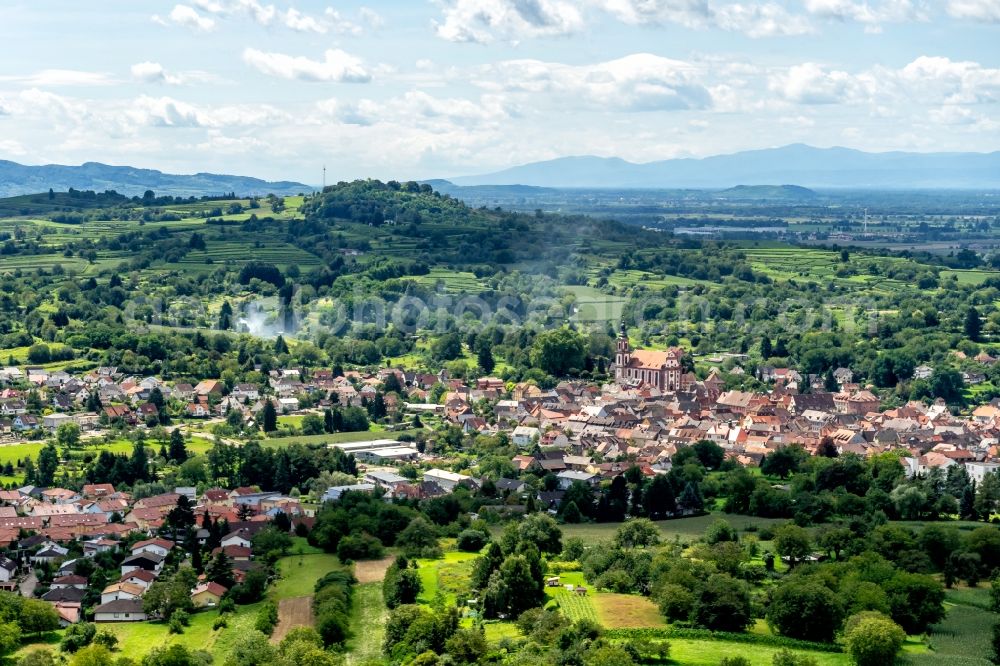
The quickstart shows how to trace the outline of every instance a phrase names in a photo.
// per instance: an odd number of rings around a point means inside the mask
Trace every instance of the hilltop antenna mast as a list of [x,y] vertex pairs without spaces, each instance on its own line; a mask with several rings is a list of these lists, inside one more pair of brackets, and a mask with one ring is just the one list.
[[326,168],[324,164],[323,166],[323,191],[325,191],[326,183]]

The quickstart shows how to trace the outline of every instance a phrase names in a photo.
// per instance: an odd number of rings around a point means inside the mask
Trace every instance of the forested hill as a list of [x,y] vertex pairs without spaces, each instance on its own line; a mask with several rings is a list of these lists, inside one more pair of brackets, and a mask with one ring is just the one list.
[[147,190],[153,190],[162,195],[185,196],[215,196],[232,191],[241,196],[274,194],[287,196],[312,191],[311,187],[300,183],[287,181],[271,182],[251,177],[205,173],[186,175],[167,174],[157,170],[143,169],[127,166],[113,166],[89,161],[79,166],[51,165],[30,166],[0,159],[0,197],[9,197],[53,190],[64,191],[71,189],[98,191],[112,190],[127,196],[141,195]]
[[[307,221],[303,233],[317,235],[309,240],[315,252],[323,256],[324,246],[360,236],[369,239],[360,249],[378,249],[381,256],[398,256],[421,260],[427,263],[469,267],[479,264],[493,273],[495,266],[557,260],[575,250],[589,251],[610,246],[623,248],[633,246],[641,236],[647,245],[664,243],[664,236],[616,222],[585,217],[518,213],[498,209],[472,208],[461,201],[435,191],[428,184],[387,182],[364,180],[330,186],[320,195],[311,198],[301,207]],[[341,234],[332,236],[324,233],[331,228],[341,228]],[[359,231],[357,224],[369,227],[367,231]]]

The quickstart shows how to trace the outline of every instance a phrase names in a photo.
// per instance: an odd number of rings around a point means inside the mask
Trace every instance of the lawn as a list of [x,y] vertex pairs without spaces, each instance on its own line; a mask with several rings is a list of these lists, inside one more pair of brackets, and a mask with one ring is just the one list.
[[647,597],[632,594],[598,593],[593,596],[592,602],[596,610],[597,618],[602,626],[610,629],[627,628],[660,627],[665,624],[657,606]]
[[279,448],[297,444],[307,445],[313,444],[351,443],[396,438],[405,434],[413,435],[418,431],[414,430],[388,431],[371,431],[337,433],[335,434],[309,435],[265,439],[261,443],[262,447]]
[[[723,657],[740,656],[746,658],[754,666],[771,666],[774,654],[780,651],[778,647],[748,643],[712,640],[669,638],[671,662],[686,666],[717,666]],[[816,660],[818,666],[847,666],[852,663],[847,654],[792,650],[796,654],[806,655]]]
[[454,604],[458,595],[469,590],[470,580],[473,561],[480,554],[454,551],[446,553],[442,559],[434,560],[422,559],[416,560],[423,590],[417,599],[419,603],[431,604],[440,593],[446,604]]
[[354,634],[347,644],[348,653],[346,662],[349,666],[358,665],[369,665],[382,662],[382,649],[388,612],[384,604],[382,594],[382,585],[379,581],[358,585],[354,591],[353,607],[350,626]]
[[277,564],[279,578],[271,588],[269,596],[275,600],[312,595],[316,581],[328,572],[341,566],[339,560],[334,554],[324,554],[293,555],[280,559]]
[[[754,517],[716,512],[706,515],[660,521],[655,522],[661,532],[661,538],[668,541],[678,539],[683,542],[700,538],[711,524],[719,519],[723,519],[740,532],[744,532],[750,527],[762,528],[766,526],[784,524],[787,520]],[[561,525],[564,543],[567,538],[577,537],[583,539],[585,543],[590,544],[599,541],[612,539],[620,524],[614,523],[584,523],[573,525]]]
[[[212,627],[218,615],[217,611],[208,611],[192,614],[189,625],[182,634],[170,634],[167,625],[161,622],[105,623],[99,624],[99,629],[111,632],[119,639],[119,652],[132,658],[141,659],[155,647],[178,643],[192,649],[209,651],[218,663],[222,663],[237,638],[253,628],[259,604],[238,607],[236,613],[229,616],[227,628],[213,629]],[[51,648],[55,654],[59,654],[58,646],[50,643],[31,643],[23,646],[14,656],[19,657],[40,647]],[[61,636],[62,632],[53,632],[51,636]]]

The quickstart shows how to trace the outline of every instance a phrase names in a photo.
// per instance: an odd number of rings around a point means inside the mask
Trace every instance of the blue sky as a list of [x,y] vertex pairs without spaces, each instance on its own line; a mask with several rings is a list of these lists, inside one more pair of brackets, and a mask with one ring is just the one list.
[[369,177],[406,179],[465,175],[566,155],[618,156],[633,161],[709,155],[802,142],[820,146],[842,145],[867,150],[1000,150],[1000,0],[429,0],[341,2],[266,0],[126,0],[6,2],[0,3],[0,158],[33,164],[99,161],[180,172],[215,171],[318,183],[324,163],[330,180]]

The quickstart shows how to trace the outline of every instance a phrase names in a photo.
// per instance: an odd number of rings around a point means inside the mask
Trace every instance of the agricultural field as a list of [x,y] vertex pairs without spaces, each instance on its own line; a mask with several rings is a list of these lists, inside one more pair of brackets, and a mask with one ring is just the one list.
[[986,584],[977,588],[957,587],[946,592],[946,617],[941,623],[933,627],[927,640],[930,650],[921,654],[908,655],[908,661],[915,666],[938,664],[959,666],[986,665],[991,662],[986,658],[990,651],[990,639],[996,616],[989,611],[989,586]]
[[[783,524],[788,521],[780,519],[763,518],[716,512],[706,515],[659,521],[654,521],[661,532],[661,540],[688,542],[701,537],[712,523],[720,518],[725,520],[739,532]],[[574,525],[569,524],[561,525],[564,540],[574,537],[583,539],[586,544],[601,541],[610,541],[620,525],[613,523],[582,523]]]
[[458,293],[475,292],[482,288],[483,284],[473,273],[435,268],[426,275],[410,276],[405,279],[434,288],[441,286],[446,292]]
[[583,323],[614,322],[620,321],[626,300],[622,297],[608,295],[593,287],[583,286],[570,286],[563,289],[575,296],[575,310],[573,320]]

